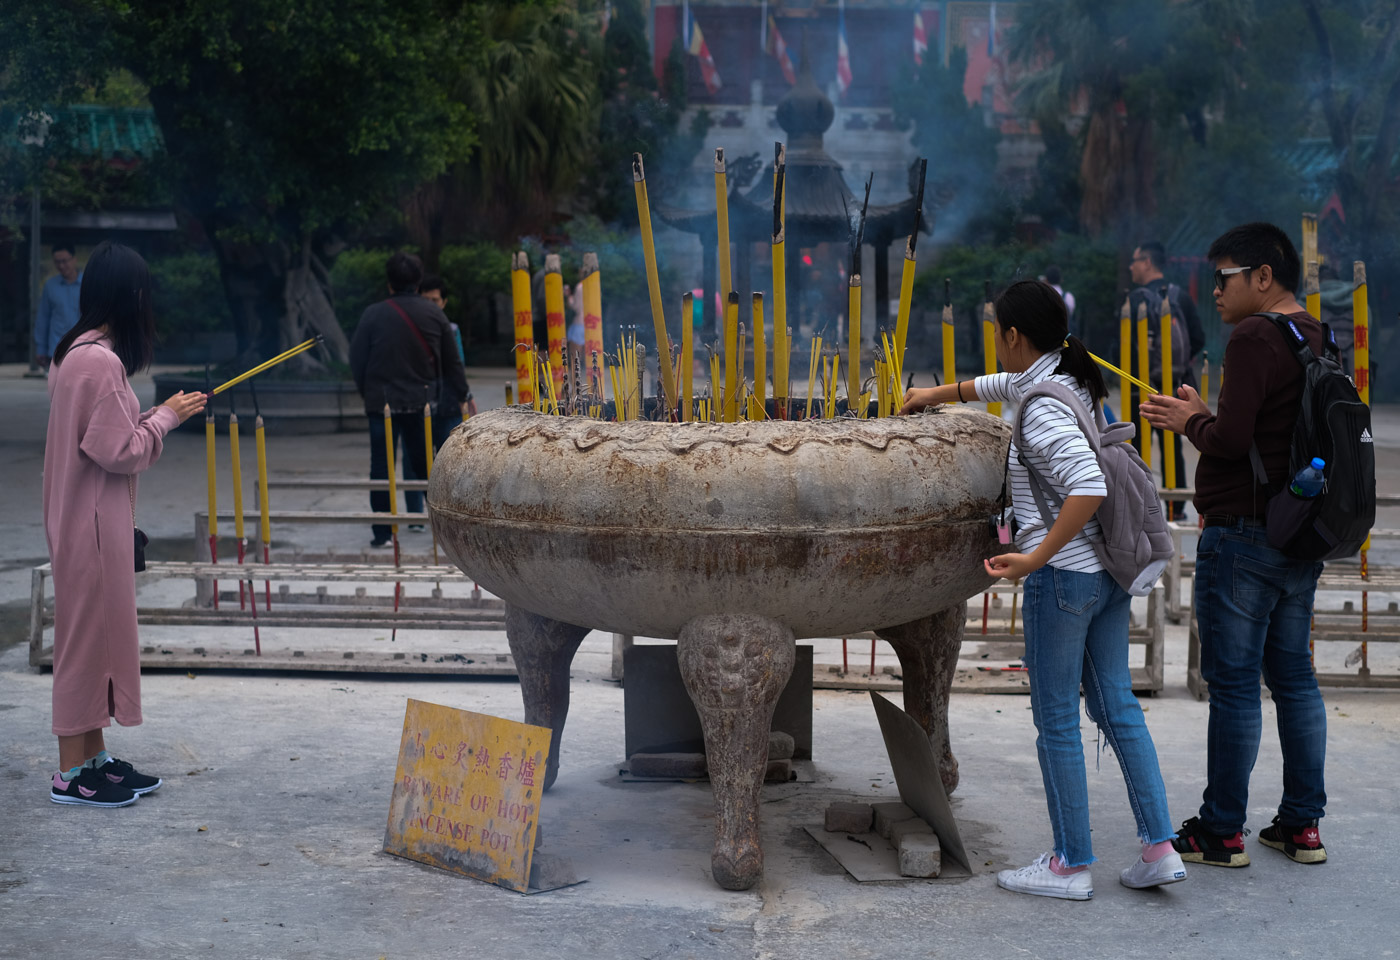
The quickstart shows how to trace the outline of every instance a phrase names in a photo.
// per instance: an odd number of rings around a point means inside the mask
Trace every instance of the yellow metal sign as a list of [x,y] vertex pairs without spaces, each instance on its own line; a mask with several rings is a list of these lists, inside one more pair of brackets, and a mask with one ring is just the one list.
[[551,737],[550,729],[410,699],[407,704],[399,757],[384,844],[384,851],[523,892],[528,885],[539,807]]

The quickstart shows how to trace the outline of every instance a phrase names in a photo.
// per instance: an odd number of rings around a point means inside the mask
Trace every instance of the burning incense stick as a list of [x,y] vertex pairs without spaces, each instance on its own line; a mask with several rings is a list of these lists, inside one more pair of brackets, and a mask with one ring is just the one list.
[[945,278],[944,299],[944,305],[942,311],[943,383],[947,384],[956,382],[956,376],[955,367],[956,363],[954,318],[951,297],[951,278]]
[[264,362],[209,391],[210,396],[216,395],[272,367],[310,349],[323,341],[322,336],[318,335]]
[[784,419],[789,392],[789,362],[790,352],[787,316],[785,258],[785,146],[780,142],[775,143],[773,232],[772,237],[772,269],[774,309],[774,397],[778,400],[779,417]]
[[[912,230],[907,239],[905,258],[903,265],[894,344],[895,352],[889,359],[896,369],[901,369],[906,348],[909,317],[912,301],[912,289],[915,276],[917,239],[921,222],[924,187],[926,177],[927,159],[921,158],[915,216]],[[886,318],[878,318],[882,321]]]
[[561,272],[561,260],[558,254],[546,255],[544,283],[547,335],[548,359],[552,397],[556,398],[563,393],[563,384],[565,372],[564,359],[566,336],[565,306],[563,292],[563,280]]
[[726,296],[733,290],[731,268],[731,253],[729,227],[726,169],[723,148],[716,148],[714,160],[714,172],[718,235],[718,250],[721,293]]
[[533,317],[528,256],[524,251],[519,251],[513,259],[511,276],[514,318],[516,381],[516,390],[520,404],[533,404],[534,396],[532,385],[533,376],[531,359],[524,347],[533,342]]

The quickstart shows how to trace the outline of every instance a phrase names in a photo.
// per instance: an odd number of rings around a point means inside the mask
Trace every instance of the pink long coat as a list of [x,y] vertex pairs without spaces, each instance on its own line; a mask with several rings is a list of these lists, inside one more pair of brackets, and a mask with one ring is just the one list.
[[[164,435],[180,423],[176,414],[165,406],[142,413],[119,358],[96,332],[82,335],[47,380],[51,402],[47,433],[43,485],[43,509],[55,591],[53,733],[70,737],[109,726],[112,716],[122,725],[141,724],[139,653],[135,593],[133,518],[127,478],[150,467],[160,456]],[[96,346],[77,345],[98,339]]]

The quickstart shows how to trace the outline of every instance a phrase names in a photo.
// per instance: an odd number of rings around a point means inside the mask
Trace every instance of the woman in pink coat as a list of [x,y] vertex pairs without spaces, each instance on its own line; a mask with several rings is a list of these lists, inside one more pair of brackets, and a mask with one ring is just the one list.
[[141,256],[125,246],[103,242],[89,259],[80,294],[80,319],[55,349],[48,385],[51,401],[44,464],[43,509],[55,591],[53,730],[59,741],[59,771],[52,776],[51,801],[105,807],[125,806],[162,785],[160,779],[142,774],[106,752],[103,731],[113,717],[123,726],[141,723],[139,656],[134,575],[135,477],[160,457],[164,435],[206,404],[204,394],[179,394],[143,414],[127,377],[151,363],[154,335],[149,272]]

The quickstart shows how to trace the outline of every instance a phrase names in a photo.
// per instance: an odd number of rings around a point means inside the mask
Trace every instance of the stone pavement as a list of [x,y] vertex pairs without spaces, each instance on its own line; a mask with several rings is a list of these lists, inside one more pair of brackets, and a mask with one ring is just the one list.
[[[542,801],[545,850],[572,858],[586,884],[529,898],[383,854],[381,848],[405,702],[410,697],[520,720],[523,713],[516,683],[486,680],[338,675],[156,672],[143,678],[144,725],[110,730],[113,749],[166,778],[166,786],[129,809],[104,811],[53,805],[45,797],[55,762],[49,719],[50,677],[28,669],[24,646],[30,567],[46,558],[38,493],[46,399],[43,385],[0,367],[0,483],[9,504],[0,519],[0,903],[0,958],[274,958],[464,956],[707,958],[872,957],[1385,957],[1399,951],[1400,839],[1393,820],[1400,777],[1400,693],[1329,690],[1329,814],[1321,827],[1330,862],[1305,868],[1248,839],[1253,865],[1244,871],[1192,866],[1188,882],[1147,893],[1122,888],[1115,874],[1137,854],[1133,822],[1113,756],[1097,754],[1093,724],[1084,724],[1098,867],[1093,901],[1072,903],[1012,895],[995,887],[993,870],[1028,862],[1051,844],[1028,704],[1022,696],[955,696],[950,721],[963,779],[952,805],[979,873],[970,880],[863,886],[849,879],[803,832],[832,800],[893,797],[893,778],[867,694],[817,690],[814,720],[816,782],[764,788],[765,879],[749,893],[724,892],[710,881],[711,796],[704,784],[623,784],[617,774],[623,751],[623,692],[608,676],[609,638],[591,634],[574,663],[571,712],[557,785]],[[1185,627],[1169,629],[1166,691],[1143,702],[1160,757],[1174,819],[1194,814],[1203,784],[1206,708],[1185,693]],[[203,443],[180,434],[143,483],[140,521],[167,557],[188,556],[192,514],[204,504]],[[320,474],[364,469],[364,436],[268,437],[272,469]],[[1264,742],[1254,776],[1250,827],[1267,826],[1280,784],[1280,758],[1267,699]],[[1400,489],[1400,407],[1375,411],[1383,489]],[[278,544],[358,546],[367,530],[273,530]],[[472,378],[476,395],[491,401],[508,373],[483,371]],[[330,495],[296,505],[359,510],[359,496]],[[504,635],[472,634],[465,644],[503,650]],[[833,662],[840,645],[818,640],[818,661]],[[402,633],[397,643],[410,651],[422,638]]]

